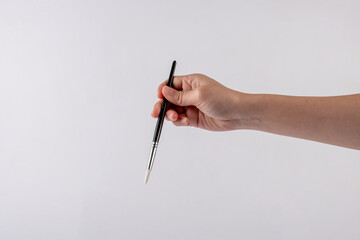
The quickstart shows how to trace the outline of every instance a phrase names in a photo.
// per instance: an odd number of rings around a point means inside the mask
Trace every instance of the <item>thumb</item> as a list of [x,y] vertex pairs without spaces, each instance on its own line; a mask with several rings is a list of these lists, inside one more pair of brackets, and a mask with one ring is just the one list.
[[196,103],[196,95],[194,90],[184,91],[178,91],[170,87],[166,86],[164,86],[162,90],[162,92],[165,98],[170,102],[176,105],[180,106],[184,106],[195,105]]

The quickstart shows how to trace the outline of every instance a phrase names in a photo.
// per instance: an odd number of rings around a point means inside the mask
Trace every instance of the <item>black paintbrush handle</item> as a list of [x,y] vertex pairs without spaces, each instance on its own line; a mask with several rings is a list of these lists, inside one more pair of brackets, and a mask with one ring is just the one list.
[[[163,102],[161,106],[161,108],[157,121],[154,133],[153,141],[154,143],[158,143],[160,138],[161,133],[164,120],[168,103],[168,101],[164,96]],[[173,61],[167,86],[172,87],[174,74],[176,65],[176,61]]]

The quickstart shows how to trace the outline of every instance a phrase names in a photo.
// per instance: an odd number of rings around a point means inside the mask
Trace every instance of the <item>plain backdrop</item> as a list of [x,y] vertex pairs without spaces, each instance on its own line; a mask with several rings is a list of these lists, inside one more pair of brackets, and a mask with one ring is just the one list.
[[255,131],[211,132],[189,127],[177,127],[165,121],[150,182],[144,186],[144,177],[156,120],[149,117],[156,99],[156,87],[168,77],[172,60],[178,60],[176,75],[203,73],[231,88],[248,93],[266,93],[305,96],[327,96],[360,93],[360,1],[262,1],[256,0],[238,1],[94,1],[34,1],[0,0],[0,240],[6,240],[141,239],[161,240],[176,239],[212,240],[225,239],[269,240],[290,239],[360,239],[360,151]]

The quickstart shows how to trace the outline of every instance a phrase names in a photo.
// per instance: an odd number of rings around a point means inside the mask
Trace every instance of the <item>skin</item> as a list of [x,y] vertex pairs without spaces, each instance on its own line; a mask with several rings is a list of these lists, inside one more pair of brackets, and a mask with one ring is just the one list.
[[157,90],[157,96],[160,100],[154,106],[151,116],[157,119],[164,96],[170,103],[166,113],[166,119],[173,122],[177,126],[191,126],[213,131],[227,131],[241,129],[249,129],[316,141],[360,150],[360,94],[325,97],[304,97],[264,94],[249,94],[236,91],[222,85],[213,79],[201,74],[190,74],[192,75],[178,76],[174,77],[172,89],[166,86],[167,80],[160,84]]

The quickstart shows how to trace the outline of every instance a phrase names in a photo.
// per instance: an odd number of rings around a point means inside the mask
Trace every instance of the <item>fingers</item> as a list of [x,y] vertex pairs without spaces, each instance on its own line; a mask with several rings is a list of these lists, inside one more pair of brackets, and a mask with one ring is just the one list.
[[165,81],[158,86],[157,91],[157,96],[159,99],[163,99],[162,89],[165,85],[166,86],[168,80]]
[[169,109],[168,111],[167,109],[166,115],[166,119],[170,121],[176,121],[178,118],[178,113],[173,109]]
[[[160,84],[157,89],[157,96],[160,100],[155,104],[153,110],[151,113],[151,117],[157,118],[160,112],[164,96],[169,102],[169,106],[166,112],[165,118],[170,121],[172,121],[174,125],[179,126],[189,126],[189,119],[186,114],[184,106],[195,105],[197,97],[195,91],[191,90],[191,79],[193,79],[193,75],[186,75],[182,76],[175,76],[173,79],[173,84],[172,88],[166,86],[168,82],[168,79]],[[186,91],[177,91],[179,90],[183,90],[183,86]]]
[[[183,82],[191,79],[193,75],[185,75],[183,76],[174,76],[173,81],[172,89],[173,88],[178,90],[182,90],[183,86]],[[163,99],[162,88],[167,85],[168,81],[169,80],[166,80],[160,84],[157,89],[157,96],[159,99]]]
[[[171,121],[175,121],[178,119],[178,115],[184,113],[185,111],[182,107],[174,106],[170,104],[170,105],[166,112],[165,116],[167,120]],[[163,100],[159,100],[154,106],[153,111],[152,109],[151,115],[153,118],[157,118],[159,115],[161,108],[161,107]]]
[[173,81],[173,85],[172,87],[178,90],[181,90],[183,86],[183,81],[187,80],[188,75],[187,77],[187,75],[183,76],[174,76]]
[[170,102],[178,106],[185,106],[196,105],[197,103],[197,95],[195,90],[183,91],[178,91],[172,88],[165,86],[164,88],[163,86],[162,92],[163,96]]
[[189,126],[189,118],[185,115],[187,114],[180,114],[179,113],[178,118],[175,122],[174,120],[173,123],[175,126]]
[[[177,126],[188,126],[189,124],[189,119],[186,114],[184,108],[173,106],[175,109],[172,108],[168,109],[165,116],[166,120],[171,121]],[[154,106],[152,113],[151,111],[151,115],[153,118],[157,118],[160,112],[162,101],[163,103],[163,100],[159,100]]]
[[154,106],[153,111],[152,109],[151,115],[153,118],[157,118],[160,112],[161,108],[161,107],[163,100],[159,100]]

